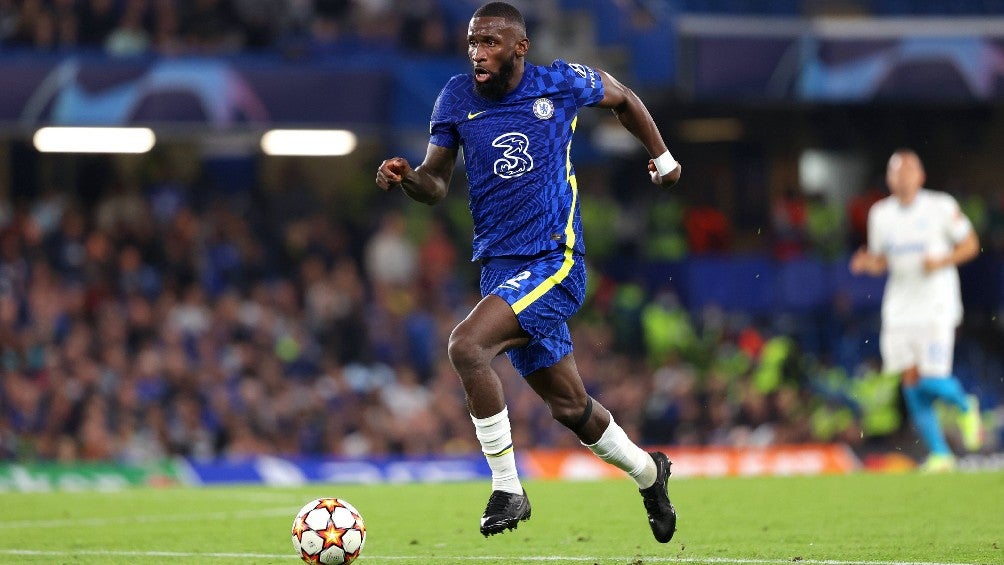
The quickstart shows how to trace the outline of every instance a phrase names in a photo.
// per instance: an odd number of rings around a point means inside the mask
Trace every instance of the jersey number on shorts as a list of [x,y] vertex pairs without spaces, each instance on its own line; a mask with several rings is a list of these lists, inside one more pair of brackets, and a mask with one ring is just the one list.
[[502,149],[502,158],[497,159],[494,163],[494,172],[499,176],[506,179],[520,176],[532,170],[534,165],[532,157],[528,152],[529,141],[526,135],[516,132],[509,132],[499,136],[492,142],[493,146]]
[[531,271],[522,271],[514,277],[510,278],[500,285],[502,287],[510,288],[514,290],[518,290],[521,286],[519,282],[528,279],[531,275]]

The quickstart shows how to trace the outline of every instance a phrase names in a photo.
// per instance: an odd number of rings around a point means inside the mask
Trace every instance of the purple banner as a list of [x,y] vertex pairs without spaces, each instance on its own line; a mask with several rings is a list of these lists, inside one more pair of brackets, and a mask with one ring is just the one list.
[[0,73],[4,78],[4,87],[0,91],[0,122],[34,126],[44,124],[71,125],[118,125],[163,124],[200,125],[223,128],[241,124],[326,126],[375,124],[386,122],[391,98],[391,78],[380,71],[347,71],[333,67],[204,59],[166,59],[135,61],[84,58],[50,59],[10,58],[0,60]]
[[838,22],[813,22],[794,19],[765,19],[749,21],[692,18],[682,24],[680,73],[683,78],[680,86],[695,98],[745,101],[866,102],[875,100],[968,103],[1004,100],[1004,20],[991,20],[978,29],[963,30],[979,23],[940,22],[903,20],[869,20],[858,24]]

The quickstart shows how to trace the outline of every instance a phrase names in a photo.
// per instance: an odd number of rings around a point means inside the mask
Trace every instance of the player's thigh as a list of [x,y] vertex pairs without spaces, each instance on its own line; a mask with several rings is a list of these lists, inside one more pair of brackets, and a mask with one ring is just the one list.
[[880,349],[882,354],[884,371],[895,373],[900,373],[912,367],[916,367],[920,376],[942,376],[951,374],[952,369],[955,335],[954,327],[942,324],[926,324],[922,325],[889,328],[883,328],[880,338]]
[[525,345],[507,350],[508,356],[519,373],[524,376],[556,364],[572,351],[571,337],[566,321],[580,308],[584,296],[585,270],[580,257],[569,253],[557,252],[519,262],[494,261],[482,270],[481,290],[483,294],[498,296],[511,306],[520,326],[530,338]]
[[888,373],[900,373],[912,367],[919,367],[921,358],[922,341],[917,338],[917,328],[903,327],[889,328],[883,327],[880,334],[880,350],[883,362],[883,370]]
[[922,346],[918,367],[920,375],[924,377],[938,377],[950,375],[953,371],[953,358],[955,342],[955,328],[947,325],[933,325],[926,328],[921,332]]
[[456,326],[451,336],[451,343],[461,343],[473,345],[486,349],[493,349],[497,353],[508,349],[525,345],[529,339],[529,335],[524,331],[510,305],[496,295],[488,295],[483,298],[472,310],[465,319]]
[[580,308],[584,298],[586,273],[581,257],[570,252],[564,253],[555,251],[542,256],[520,260],[493,260],[482,268],[481,281],[482,296],[497,295],[510,305],[520,324],[533,339],[540,339],[561,333],[568,319]]

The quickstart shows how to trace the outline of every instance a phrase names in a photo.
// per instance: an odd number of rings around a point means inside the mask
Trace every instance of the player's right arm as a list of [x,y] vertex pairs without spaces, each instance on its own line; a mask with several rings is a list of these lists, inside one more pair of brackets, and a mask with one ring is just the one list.
[[874,276],[884,275],[888,269],[888,262],[886,256],[880,252],[881,248],[880,242],[881,236],[881,222],[876,207],[874,206],[869,210],[867,232],[868,245],[860,248],[852,255],[849,266],[850,271],[856,275],[866,274]]
[[855,275],[866,274],[876,276],[884,274],[888,268],[888,264],[884,255],[873,254],[865,248],[859,248],[853,255],[850,262],[850,271]]
[[394,157],[383,161],[377,171],[376,185],[386,191],[399,187],[412,199],[430,205],[437,203],[446,196],[455,166],[458,150],[444,147],[429,143],[423,163],[416,168],[412,168],[407,160],[401,157]]

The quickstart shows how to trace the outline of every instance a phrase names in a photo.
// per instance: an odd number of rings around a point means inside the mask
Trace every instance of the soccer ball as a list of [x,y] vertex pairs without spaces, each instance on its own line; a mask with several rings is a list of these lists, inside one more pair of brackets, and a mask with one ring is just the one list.
[[358,511],[346,501],[338,498],[320,498],[312,501],[303,506],[297,514],[292,524],[292,542],[294,549],[304,562],[314,564],[331,565],[350,564],[358,558],[363,548],[366,537],[366,531],[363,519]]

